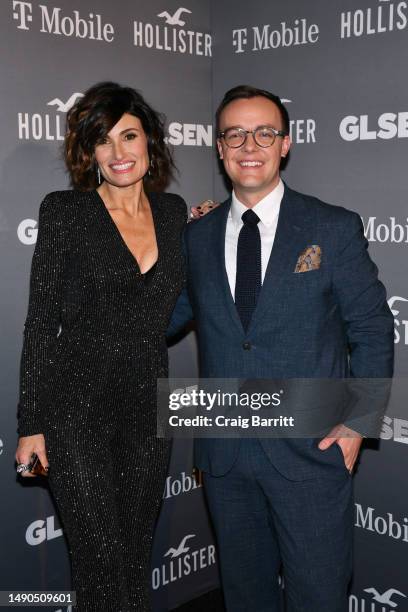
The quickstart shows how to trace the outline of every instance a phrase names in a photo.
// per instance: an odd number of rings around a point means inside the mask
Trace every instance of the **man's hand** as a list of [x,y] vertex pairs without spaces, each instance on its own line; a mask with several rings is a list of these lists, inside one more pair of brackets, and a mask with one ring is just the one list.
[[321,440],[318,446],[323,451],[329,448],[333,443],[337,443],[340,447],[343,454],[346,467],[349,471],[351,473],[357,459],[363,438],[361,435],[344,425],[338,425],[329,432],[326,437]]

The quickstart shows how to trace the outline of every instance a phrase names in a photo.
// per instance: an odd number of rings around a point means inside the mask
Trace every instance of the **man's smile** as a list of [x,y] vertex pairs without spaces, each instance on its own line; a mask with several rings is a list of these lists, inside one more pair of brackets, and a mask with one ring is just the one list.
[[264,164],[264,162],[257,160],[241,160],[237,163],[243,168],[248,167],[253,168],[258,167],[262,167]]

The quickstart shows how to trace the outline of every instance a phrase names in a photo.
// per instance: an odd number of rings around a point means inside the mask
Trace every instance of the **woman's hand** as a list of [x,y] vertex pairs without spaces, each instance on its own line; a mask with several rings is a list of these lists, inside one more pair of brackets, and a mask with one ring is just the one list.
[[[24,436],[19,438],[19,441],[15,456],[17,463],[26,465],[30,464],[32,454],[35,453],[38,457],[43,467],[48,469],[49,465],[45,445],[45,439],[43,434],[36,434],[31,436]],[[35,477],[35,474],[32,474],[28,471],[24,471],[19,474],[24,477]]]
[[191,207],[191,220],[199,219],[201,217],[205,215],[220,205],[212,200],[205,200],[200,204],[196,206]]

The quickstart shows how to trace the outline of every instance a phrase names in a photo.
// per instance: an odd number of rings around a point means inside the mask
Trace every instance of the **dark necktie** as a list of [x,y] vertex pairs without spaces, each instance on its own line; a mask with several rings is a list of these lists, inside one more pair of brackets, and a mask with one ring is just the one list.
[[260,219],[250,208],[242,216],[242,220],[244,224],[239,233],[237,249],[237,260],[235,294],[235,302],[244,330],[247,331],[252,315],[256,305],[262,282],[261,253],[261,242],[258,224]]

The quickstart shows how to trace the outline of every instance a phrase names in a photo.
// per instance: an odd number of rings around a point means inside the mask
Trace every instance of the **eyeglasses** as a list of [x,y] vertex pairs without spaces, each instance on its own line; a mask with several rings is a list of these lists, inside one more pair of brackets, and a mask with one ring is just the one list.
[[223,139],[226,145],[231,148],[239,148],[246,142],[248,134],[252,134],[254,140],[257,145],[264,148],[269,147],[273,145],[277,136],[283,137],[287,134],[285,132],[269,126],[260,126],[252,130],[247,130],[237,127],[231,127],[224,131],[219,133],[218,137]]

